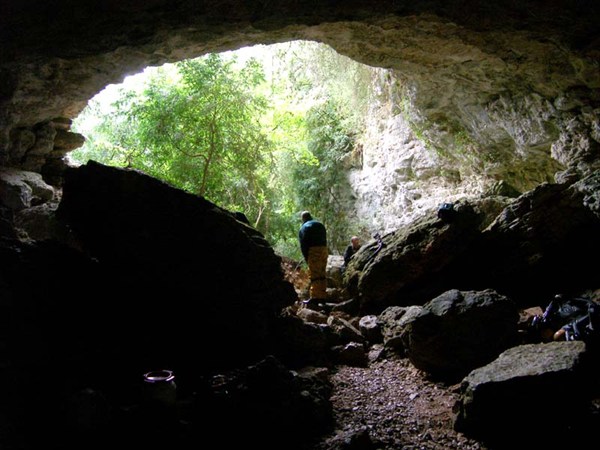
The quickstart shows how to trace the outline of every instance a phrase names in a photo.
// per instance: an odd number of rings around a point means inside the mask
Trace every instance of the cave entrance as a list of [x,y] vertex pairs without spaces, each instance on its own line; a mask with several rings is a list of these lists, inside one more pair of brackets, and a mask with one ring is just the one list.
[[[350,236],[369,233],[369,216],[357,220],[352,174],[362,170],[362,152],[377,123],[372,120],[373,112],[389,107],[396,99],[388,93],[393,82],[392,71],[361,64],[336,52],[328,45],[307,41],[292,41],[280,44],[253,46],[223,53],[214,53],[158,67],[149,67],[139,74],[127,77],[121,85],[110,85],[93,98],[74,122],[73,130],[87,137],[84,146],[69,155],[71,161],[80,164],[92,159],[108,165],[138,169],[194,194],[203,196],[228,210],[243,212],[253,226],[262,232],[281,255],[301,260],[296,237],[300,211],[308,209],[327,225],[330,249],[333,253],[342,254]],[[394,116],[403,113],[392,105]]]
[[[434,15],[359,16],[349,21],[346,8],[341,21],[332,16],[306,24],[304,16],[296,25],[293,17],[277,27],[220,29],[180,26],[147,32],[147,40],[123,34],[123,42],[101,41],[99,47],[88,48],[89,39],[61,50],[60,57],[40,59],[26,67],[15,63],[14,73],[21,90],[13,96],[5,135],[8,154],[3,157],[9,166],[41,173],[50,184],[59,185],[64,167],[63,156],[70,145],[69,123],[92,94],[124,73],[152,65],[255,43],[303,39],[327,43],[344,55],[377,68],[375,104],[362,123],[367,131],[357,140],[354,127],[352,151],[335,161],[343,164],[351,190],[350,202],[335,200],[360,233],[388,232],[408,223],[443,202],[493,192],[496,183],[514,187],[513,192],[525,192],[543,182],[553,182],[555,174],[566,167],[577,167],[572,160],[588,153],[589,135],[594,133],[594,115],[583,111],[591,88],[597,85],[597,71],[590,70],[585,55],[573,55],[566,65],[564,51],[542,35],[525,33],[506,28],[480,30]],[[270,217],[255,205],[257,213],[249,219],[261,227],[274,229],[283,214]],[[249,193],[244,180],[236,179],[235,188],[226,192]],[[330,200],[336,192],[321,192],[313,197]],[[287,210],[314,208],[302,201],[302,208],[286,205]],[[344,244],[357,231],[342,232]],[[285,232],[294,236],[297,224]]]

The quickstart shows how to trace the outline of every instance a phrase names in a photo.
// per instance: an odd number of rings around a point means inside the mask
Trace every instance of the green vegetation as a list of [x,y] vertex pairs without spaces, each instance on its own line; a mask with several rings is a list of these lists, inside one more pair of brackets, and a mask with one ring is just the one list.
[[368,107],[371,80],[370,69],[338,54],[326,46],[305,42],[280,45],[275,51],[259,53],[262,59],[250,58],[243,62],[236,55],[213,54],[149,70],[143,84],[119,87],[110,106],[94,99],[74,124],[74,129],[87,137],[86,145],[70,155],[79,163],[92,159],[110,165],[138,169],[187,191],[204,197],[229,210],[244,212],[254,226],[266,236],[278,253],[300,259],[297,237],[300,210],[308,209],[328,227],[331,252],[342,252],[348,240],[347,209],[351,192],[343,162],[345,155],[352,150]]
[[308,134],[307,144],[309,152],[313,159],[304,161],[295,165],[292,170],[292,184],[298,187],[296,195],[296,202],[303,205],[328,226],[329,245],[334,248],[343,249],[347,244],[348,238],[351,234],[348,227],[346,210],[351,192],[351,188],[343,164],[343,158],[354,147],[354,139],[343,122],[343,117],[334,100],[315,106],[308,111],[306,118]]

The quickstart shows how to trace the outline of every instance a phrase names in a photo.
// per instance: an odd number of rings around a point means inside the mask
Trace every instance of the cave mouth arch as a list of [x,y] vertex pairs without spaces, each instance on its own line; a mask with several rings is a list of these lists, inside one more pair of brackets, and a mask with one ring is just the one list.
[[[577,119],[584,129],[578,131],[590,135],[590,120],[582,120],[580,108],[599,86],[597,66],[597,20],[600,8],[593,2],[546,2],[535,0],[521,2],[501,1],[490,5],[467,1],[401,3],[394,0],[373,3],[359,0],[343,5],[310,2],[248,3],[210,1],[199,4],[155,0],[144,3],[136,0],[99,2],[89,5],[63,0],[49,6],[32,1],[7,1],[1,18],[3,61],[0,68],[6,81],[2,93],[3,120],[0,141],[2,165],[23,166],[39,171],[43,165],[38,149],[27,159],[29,136],[20,142],[20,132],[59,118],[73,119],[97,91],[123,76],[146,67],[255,44],[266,44],[302,39],[326,43],[340,53],[372,66],[393,69],[405,83],[426,137],[431,123],[452,136],[440,143],[451,153],[473,142],[483,144],[488,162],[494,163],[514,156],[519,163],[527,156],[545,154],[554,141],[576,139],[566,128],[568,120]],[[512,176],[527,188],[545,177],[549,158],[530,180],[517,170]],[[551,155],[564,167],[577,166],[571,160],[574,153],[558,148]],[[527,164],[529,173],[541,164]],[[511,126],[522,118],[525,126]],[[501,173],[496,176],[502,178],[512,173]]]
[[[227,52],[206,54],[199,57],[161,66],[150,66],[138,74],[128,76],[122,84],[108,86],[93,98],[73,123],[71,129],[87,138],[84,145],[67,156],[70,161],[80,164],[92,159],[105,164],[138,169],[191,193],[202,196],[231,211],[243,211],[250,224],[260,230],[284,255],[301,258],[294,237],[300,211],[308,208],[328,224],[330,248],[334,254],[341,254],[347,244],[348,234],[358,233],[358,227],[350,230],[344,215],[348,211],[355,216],[351,186],[346,179],[349,171],[361,170],[356,160],[350,165],[342,160],[356,159],[357,147],[367,147],[362,143],[368,115],[378,91],[387,90],[380,82],[388,79],[387,70],[367,66],[337,53],[327,45],[312,41],[290,41],[285,43],[247,47]],[[303,190],[304,180],[311,180],[311,189]],[[209,133],[212,129],[219,130],[214,136]]]
[[[60,184],[61,159],[69,139],[68,124],[100,88],[142,68],[243,46],[303,39],[326,43],[338,52],[366,64],[391,70],[402,83],[405,96],[396,105],[401,113],[410,118],[419,137],[445,160],[442,169],[448,180],[474,184],[480,174],[499,183],[507,183],[522,193],[543,182],[578,178],[589,172],[589,160],[597,141],[594,89],[600,85],[596,68],[593,24],[598,12],[592,5],[562,6],[561,15],[542,2],[525,2],[515,12],[513,2],[501,2],[488,7],[461,2],[440,5],[435,2],[398,9],[397,2],[384,2],[376,8],[358,0],[340,10],[323,4],[308,12],[304,3],[280,5],[274,9],[245,7],[225,11],[222,5],[206,5],[198,9],[188,5],[175,5],[166,13],[162,0],[141,7],[136,1],[99,6],[91,16],[87,5],[72,6],[71,18],[87,14],[88,19],[74,27],[58,9],[47,12],[54,20],[45,28],[20,16],[30,5],[15,6],[3,20],[8,20],[8,39],[4,43],[9,57],[1,68],[8,75],[6,126],[2,135],[2,160],[7,165],[42,173],[47,179]],[[382,178],[388,191],[373,195],[375,209],[395,203],[399,186],[391,179]],[[423,193],[411,192],[389,217],[417,207]],[[400,169],[401,177],[431,177],[432,170],[410,166]],[[133,11],[139,13],[134,26],[129,22]],[[380,217],[373,226],[388,227]],[[16,32],[31,31],[19,40]],[[83,28],[95,30],[83,38]],[[568,23],[578,23],[572,30]],[[60,32],[70,26],[70,33]]]
[[[409,24],[401,18],[384,18],[377,24],[368,26],[354,22],[311,26],[297,34],[326,43],[358,61],[370,63],[379,68],[382,81],[377,88],[389,97],[386,106],[390,111],[386,116],[379,110],[379,126],[385,130],[395,129],[396,134],[387,133],[385,138],[373,132],[366,139],[369,143],[360,143],[349,164],[355,170],[357,165],[368,166],[368,170],[354,171],[353,184],[363,186],[354,194],[358,199],[371,198],[354,208],[353,221],[363,221],[367,217],[365,229],[386,231],[407,223],[442,202],[489,192],[514,194],[526,191],[543,182],[553,182],[555,174],[567,166],[552,155],[552,146],[559,136],[558,126],[552,122],[546,99],[528,93],[515,84],[516,94],[504,95],[509,68],[496,55],[469,42],[467,30],[462,30],[463,35],[456,33],[456,25],[435,17],[423,16]],[[381,29],[395,36],[402,45],[399,49],[380,47],[393,39],[388,36],[378,36]],[[401,149],[415,143],[420,151],[402,155]],[[500,68],[504,72],[498,81],[496,73]],[[428,192],[437,191],[437,195],[430,198]],[[376,170],[387,165],[383,172]],[[357,38],[367,38],[363,43]]]
[[[268,78],[270,84],[290,83],[293,77],[302,87],[287,95],[303,96],[302,101],[296,102],[295,108],[304,107],[304,115],[308,109],[306,104],[322,102],[334,89],[339,97],[365,97],[354,101],[349,109],[364,109],[354,121],[356,139],[344,157],[344,177],[350,178],[351,184],[337,182],[349,188],[348,192],[336,192],[334,198],[338,204],[342,198],[346,202],[330,216],[348,215],[353,225],[330,223],[331,250],[336,254],[341,253],[347,244],[348,235],[361,234],[365,241],[382,230],[388,231],[400,225],[408,223],[445,201],[482,195],[485,189],[496,182],[493,177],[480,176],[467,167],[468,182],[460,168],[446,171],[443,167],[447,160],[438,148],[418,134],[422,131],[411,117],[416,115],[412,111],[405,87],[392,70],[363,65],[340,55],[327,45],[305,41],[292,41],[286,43],[248,47],[218,54],[236,59],[239,68],[251,58],[258,58],[262,65],[270,64]],[[157,67],[150,66],[141,73],[128,76],[122,85],[110,85],[103,91],[109,100],[102,100],[102,93],[90,101],[95,105],[93,109],[88,108],[78,117],[93,121],[108,113],[108,103],[129,92],[141,92],[145,83],[154,77],[170,78],[164,88],[177,85],[180,76],[174,64]],[[496,194],[504,195],[512,189],[511,195],[519,194],[514,188],[502,184],[495,186]],[[298,212],[307,206],[299,204],[293,212],[288,211],[288,217],[294,224]],[[77,118],[72,129],[85,135],[86,127]],[[120,163],[133,168],[130,158]],[[290,248],[290,242],[281,244],[284,251]],[[219,198],[208,198],[223,206]],[[258,222],[249,214],[252,223],[257,226]],[[233,210],[247,210],[236,205]],[[111,159],[110,165],[120,165]],[[367,95],[357,92],[369,90]],[[281,68],[288,64],[292,69]],[[158,173],[157,178],[166,179]],[[100,155],[100,162],[106,162]],[[468,145],[474,147],[472,140]]]

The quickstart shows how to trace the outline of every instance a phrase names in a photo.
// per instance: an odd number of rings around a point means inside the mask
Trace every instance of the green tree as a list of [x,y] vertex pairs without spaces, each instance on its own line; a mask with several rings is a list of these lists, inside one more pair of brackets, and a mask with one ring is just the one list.
[[[370,94],[371,70],[319,44],[304,42],[279,44],[276,50],[263,50],[262,59],[268,71],[252,57],[243,64],[226,55],[212,54],[161,68],[148,69],[150,75],[142,87],[122,89],[109,110],[93,101],[76,122],[73,128],[87,136],[87,144],[73,155],[82,163],[91,158],[110,165],[136,168],[190,192],[204,196],[227,209],[243,211],[280,254],[301,259],[297,238],[300,210],[309,209],[327,225],[331,250],[342,252],[348,238],[346,215],[352,204],[351,192],[343,162],[360,133]],[[82,128],[84,123],[95,122],[93,127]]]
[[279,76],[285,85],[283,94],[292,99],[293,105],[305,105],[303,121],[304,133],[303,146],[279,161],[288,184],[287,193],[294,210],[294,228],[298,226],[297,215],[300,210],[309,209],[325,223],[328,229],[330,249],[335,252],[343,252],[349,238],[348,211],[354,203],[344,160],[352,150],[362,132],[370,102],[373,97],[371,87],[374,74],[370,68],[339,54],[326,45],[306,41],[289,43],[278,52]]
[[347,244],[349,231],[347,217],[347,208],[351,201],[352,190],[343,163],[344,158],[352,149],[354,145],[354,137],[349,131],[339,110],[339,106],[330,98],[325,102],[312,108],[307,114],[306,123],[308,138],[308,147],[309,155],[294,166],[293,175],[293,182],[297,187],[296,198],[297,203],[312,212],[315,217],[319,217],[326,225],[328,229],[328,242],[330,249],[340,253]]
[[294,169],[306,159],[313,160],[312,154],[306,149],[307,133],[305,116],[304,112],[295,111],[291,105],[280,103],[273,112],[273,116],[269,118],[271,138],[275,146],[275,163],[272,168],[270,180],[271,206],[271,214],[268,219],[267,228],[268,239],[274,244],[276,252],[297,260],[302,260],[297,234],[300,224],[298,211],[301,207],[297,197],[297,187],[294,181]]
[[90,143],[87,154],[101,161],[139,169],[181,188],[206,197],[228,209],[244,211],[249,217],[254,217],[256,226],[268,205],[268,178],[272,147],[260,121],[267,105],[266,99],[257,93],[257,87],[264,82],[264,74],[259,63],[252,59],[240,70],[234,69],[235,60],[226,60],[216,53],[201,58],[183,61],[175,65],[179,79],[176,83],[169,83],[167,73],[161,72],[151,77],[142,93],[126,92],[115,104],[114,112],[106,116]]

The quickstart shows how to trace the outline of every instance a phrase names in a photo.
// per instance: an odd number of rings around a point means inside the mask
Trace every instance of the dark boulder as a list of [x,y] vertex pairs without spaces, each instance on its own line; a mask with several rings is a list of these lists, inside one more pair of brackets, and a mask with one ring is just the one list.
[[456,406],[458,411],[454,425],[457,430],[478,438],[489,444],[493,448],[513,448],[516,441],[531,448],[586,448],[595,438],[597,431],[597,411],[594,424],[588,410],[590,401],[598,391],[597,370],[592,370],[590,353],[582,341],[522,345],[508,349],[495,360],[484,366],[474,370],[462,381],[460,398]]
[[492,361],[503,351],[517,343],[517,333],[518,313],[516,306],[511,300],[491,290],[462,292],[457,290],[450,290],[426,303],[419,312],[404,323],[404,329],[401,335],[406,353],[411,362],[418,368],[439,377],[451,379],[460,378],[475,368]]
[[89,312],[101,326],[93,331],[104,335],[104,350],[115,364],[141,369],[170,368],[183,374],[211,371],[250,362],[267,353],[272,346],[271,331],[282,309],[295,301],[296,295],[291,284],[284,281],[279,258],[260,233],[236,219],[234,215],[203,198],[182,191],[137,171],[111,168],[90,161],[88,165],[66,171],[63,198],[56,215],[71,228],[87,253],[103,268],[106,278],[101,285],[91,287],[91,292],[82,292],[82,298],[93,293],[99,300]]

